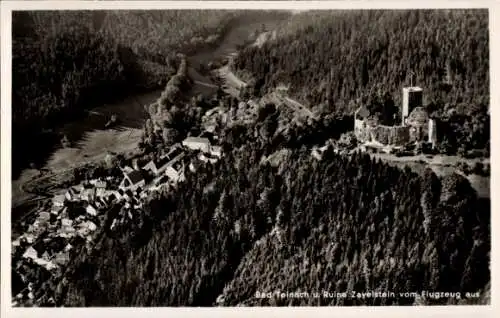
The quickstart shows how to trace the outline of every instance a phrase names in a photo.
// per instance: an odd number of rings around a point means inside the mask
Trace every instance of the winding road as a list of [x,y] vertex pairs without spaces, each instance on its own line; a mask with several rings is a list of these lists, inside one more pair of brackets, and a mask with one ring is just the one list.
[[[101,154],[110,149],[114,152],[129,151],[139,139],[135,133],[133,138],[125,131],[104,130],[95,127],[102,127],[101,123],[95,124],[91,119],[67,124],[68,127],[78,126],[77,130],[83,134],[82,140],[77,149],[57,149],[52,156],[55,160],[49,161],[45,166],[50,172],[44,175],[40,175],[35,171],[25,170],[18,179],[12,181],[12,207],[39,200],[52,196],[51,192],[46,185],[63,174],[70,172],[76,167],[84,165],[90,161],[101,159]],[[142,124],[143,105],[157,98],[161,91],[157,91],[138,96],[132,96],[124,101],[113,104],[104,105],[89,112],[94,121],[101,121],[110,114],[116,114],[121,119],[127,119],[127,130],[138,130]],[[202,51],[188,58],[196,63],[205,63],[227,56],[234,56],[237,51],[237,47],[248,40],[250,34],[265,23],[269,29],[277,22],[269,19],[262,21],[255,21],[237,26],[228,33],[218,47],[209,51]],[[202,93],[215,90],[219,87],[210,78],[199,73],[194,68],[188,68],[189,75],[197,87],[197,91]],[[225,91],[233,96],[239,93],[239,85],[237,90],[230,89],[234,82],[238,85],[246,84],[228,70]],[[40,189],[39,185],[43,185],[45,189]]]
[[[90,125],[84,127],[92,134],[77,153],[63,154],[56,156],[60,160],[45,165],[49,173],[41,175],[37,175],[30,172],[24,177],[13,181],[12,206],[16,207],[26,203],[30,203],[49,198],[53,195],[53,188],[49,185],[56,183],[56,179],[72,171],[76,168],[101,158],[104,150],[115,144],[130,144],[129,140],[133,139],[126,136],[108,136],[110,129],[100,132]],[[198,63],[224,57],[228,58],[230,62],[238,55],[237,46],[248,37],[244,34],[250,33],[254,25],[239,26],[231,32],[220,46],[211,52],[204,52],[188,58],[192,61]],[[121,103],[106,105],[91,112],[99,118],[108,113],[118,114],[120,118],[137,118],[143,110],[139,104],[143,105],[145,101],[138,101],[136,96],[131,96],[129,100]],[[222,79],[223,84],[222,89],[228,94],[239,99],[240,88],[248,85],[232,72],[228,64],[213,71],[213,74]],[[212,79],[199,73],[195,68],[189,66],[188,73],[197,88],[192,92],[199,91],[203,93],[212,92],[219,87]],[[280,103],[290,107],[293,111],[308,116],[314,115],[303,105],[285,96]],[[262,35],[255,40],[254,45],[261,45],[270,38]],[[155,97],[149,93],[143,99],[151,100]],[[105,143],[106,139],[114,142]],[[133,105],[134,111],[129,111]],[[78,121],[75,125],[82,125]],[[136,126],[142,124],[134,122]],[[261,21],[255,24],[260,26]],[[87,149],[90,144],[92,149]]]

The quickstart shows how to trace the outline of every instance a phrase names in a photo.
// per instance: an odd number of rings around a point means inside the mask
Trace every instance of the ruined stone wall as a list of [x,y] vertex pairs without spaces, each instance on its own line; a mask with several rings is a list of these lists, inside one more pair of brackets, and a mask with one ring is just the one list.
[[405,144],[410,141],[410,127],[404,126],[395,126],[373,125],[368,125],[361,120],[355,120],[355,135],[359,142],[376,142],[380,143],[384,145],[389,145],[400,146]]
[[417,125],[411,126],[409,131],[410,133],[410,141],[427,141],[428,137],[428,124],[424,125]]
[[389,128],[391,128],[390,140],[389,138],[389,144],[397,146],[401,146],[409,142],[410,141],[409,128],[410,127],[404,126],[394,126]]
[[390,130],[389,127],[385,126],[378,125],[378,126],[371,127],[370,132],[371,137],[371,141],[377,142],[382,144],[384,145],[388,145],[389,143]]

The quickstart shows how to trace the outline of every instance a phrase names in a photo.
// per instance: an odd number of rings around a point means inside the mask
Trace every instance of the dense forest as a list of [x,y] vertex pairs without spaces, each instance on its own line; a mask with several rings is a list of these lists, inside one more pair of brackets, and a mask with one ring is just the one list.
[[455,175],[440,181],[431,173],[421,178],[407,171],[400,171],[360,155],[350,159],[332,155],[320,163],[312,162],[307,154],[295,151],[290,154],[291,158],[282,161],[279,174],[269,165],[259,165],[259,149],[254,145],[248,145],[246,151],[238,157],[228,156],[217,168],[206,167],[188,179],[179,189],[151,202],[147,213],[135,222],[136,226],[118,234],[105,234],[92,252],[75,253],[76,259],[57,288],[56,301],[65,306],[177,306],[181,305],[204,306],[215,304],[217,295],[221,305],[297,305],[412,304],[414,299],[361,300],[315,299],[276,300],[254,299],[255,291],[295,290],[362,291],[371,290],[414,291],[426,290],[474,292],[481,289],[488,280],[489,214],[486,209],[478,209],[478,201],[467,180]]
[[[72,306],[160,306],[307,305],[394,305],[463,303],[464,299],[459,300],[406,297],[361,299],[312,297],[279,299],[255,298],[255,292],[294,291],[342,292],[347,291],[385,291],[402,292],[413,291],[480,292],[483,297],[471,301],[478,303],[487,301],[483,293],[489,280],[490,221],[489,202],[479,199],[466,178],[454,173],[440,180],[429,168],[423,176],[393,167],[359,153],[349,156],[335,154],[330,147],[321,160],[314,159],[307,148],[295,143],[272,145],[282,132],[269,129],[268,124],[227,127],[224,132],[225,156],[216,165],[202,164],[195,172],[187,171],[185,183],[151,197],[143,214],[134,215],[134,221],[120,231],[111,231],[107,225],[117,212],[109,213],[93,248],[73,251],[73,259],[62,276],[51,278],[38,289],[36,297],[42,301],[53,297],[57,305]],[[277,115],[270,104],[259,111],[260,123],[272,122]]]
[[440,147],[445,154],[462,153],[472,149],[482,149],[489,156],[489,65],[488,10],[354,10],[310,12],[294,15],[278,32],[278,40],[265,43],[261,48],[249,47],[242,51],[233,66],[242,77],[252,77],[256,87],[253,91],[262,94],[282,84],[289,85],[289,94],[311,106],[323,105],[328,112],[351,114],[362,104],[369,106],[377,96],[391,95],[388,106],[401,104],[402,86],[417,85],[424,89],[424,105],[430,114],[440,121]]
[[[150,196],[141,213],[135,213],[127,226],[112,230],[110,226],[114,217],[122,212],[119,204],[106,213],[91,247],[75,247],[71,252],[71,259],[64,272],[51,276],[41,268],[32,271],[37,306],[80,306],[282,306],[456,304],[488,304],[490,275],[490,201],[479,197],[466,178],[456,173],[440,178],[429,168],[422,174],[393,167],[366,154],[336,154],[332,146],[327,148],[320,159],[312,157],[310,146],[319,145],[331,137],[349,145],[351,138],[352,112],[361,101],[381,111],[400,103],[401,87],[408,84],[410,71],[417,73],[414,83],[424,87],[426,108],[442,121],[443,129],[456,130],[458,137],[441,142],[453,154],[461,143],[470,148],[489,148],[488,80],[487,15],[484,11],[454,11],[366,11],[307,13],[295,15],[283,29],[277,41],[270,41],[261,48],[246,48],[233,65],[241,73],[254,77],[254,86],[247,94],[260,95],[280,84],[290,84],[289,93],[311,105],[314,118],[301,117],[271,103],[259,106],[254,121],[218,122],[215,130],[223,149],[223,157],[215,164],[197,162],[195,171],[186,168],[186,181]],[[187,100],[178,97],[180,92],[191,88],[192,82],[186,75],[186,56],[176,53],[164,66],[166,70],[162,78],[165,88],[159,99],[148,107],[143,139],[140,146],[146,152],[156,152],[198,131],[203,110],[219,105],[228,114],[235,114],[240,104],[236,98],[220,96]],[[114,18],[125,26],[115,31],[120,41],[109,46],[117,58],[110,58],[95,45],[96,58],[77,63],[97,63],[103,59],[118,72],[88,73],[95,78],[114,76],[112,81],[98,80],[98,86],[126,82],[130,70],[121,53],[159,64],[156,53],[165,49],[152,41],[142,47],[136,36],[128,37],[127,28],[142,25],[139,18],[123,22],[119,13]],[[338,297],[258,298],[256,292],[293,292],[393,291],[397,296],[388,298],[344,298]],[[398,293],[423,291],[462,292],[462,299],[403,297]],[[54,90],[46,98],[75,100],[80,97]],[[162,36],[164,31],[151,29],[151,40]],[[465,292],[480,293],[477,299],[464,299]],[[86,47],[102,42],[92,38]],[[64,107],[78,107],[70,102]]]
[[[60,108],[80,107],[87,99],[97,96],[100,101],[107,95],[115,95],[119,92],[118,88],[165,85],[167,78],[175,72],[177,66],[173,65],[177,50],[182,48],[181,43],[190,44],[192,39],[198,37],[222,36],[224,24],[239,13],[227,11],[212,11],[208,12],[192,11],[180,12],[171,10],[158,12],[95,12],[89,11],[67,12],[15,12],[13,19],[13,66],[14,122],[29,123],[38,121]],[[194,23],[190,20],[198,21],[201,14],[205,15],[204,25]],[[143,76],[152,76],[153,80],[145,81]],[[168,27],[164,26],[164,21],[168,21]]]
[[[177,53],[188,54],[197,50],[208,49],[217,45],[231,26],[252,19],[256,13],[245,11],[213,10],[165,10],[161,11],[118,11],[114,12],[96,11],[42,11],[13,13],[13,87],[12,91],[13,141],[17,146],[13,148],[14,175],[34,155],[50,147],[58,137],[51,134],[60,123],[82,115],[83,109],[124,97],[139,90],[158,88],[164,86],[169,78],[176,72],[179,62]],[[37,140],[36,147],[23,147],[27,140]]]

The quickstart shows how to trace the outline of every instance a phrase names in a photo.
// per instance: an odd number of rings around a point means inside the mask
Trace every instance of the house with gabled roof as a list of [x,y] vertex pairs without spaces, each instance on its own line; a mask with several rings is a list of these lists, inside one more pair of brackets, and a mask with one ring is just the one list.
[[158,175],[162,173],[166,170],[167,166],[167,165],[170,160],[167,156],[164,156],[156,160],[152,160],[147,163],[143,168],[144,169],[142,170],[149,171],[154,175]]
[[184,181],[184,164],[180,161],[178,161],[173,164],[168,166],[165,172],[171,182],[175,183],[179,182]]
[[86,212],[91,215],[94,216],[96,216],[98,214],[98,210],[93,204],[89,203],[86,207]]
[[51,209],[50,213],[55,215],[59,215],[65,211],[66,207],[64,207],[52,206]]
[[219,157],[219,159],[222,155],[222,147],[220,146],[211,146],[210,149],[210,153],[212,156]]
[[88,187],[90,188],[86,188],[81,192],[80,196],[81,200],[88,201],[86,202],[91,202],[95,200],[96,194],[96,188],[92,187]]
[[215,156],[210,153],[204,154],[206,153],[201,153],[198,155],[198,159],[202,161],[202,162],[214,164],[219,160],[219,158]]
[[126,166],[120,169],[125,173],[130,173],[134,171],[135,171],[132,167],[128,166]]
[[64,265],[68,263],[70,259],[69,254],[69,252],[59,252],[59,253],[55,255],[54,259],[54,263],[61,265]]
[[177,161],[185,155],[183,149],[179,146],[174,146],[168,153],[157,160],[152,160],[146,164],[143,168],[144,170],[148,170],[152,172],[156,176],[158,176],[165,172],[168,166],[173,162]]
[[49,212],[43,211],[41,212],[40,212],[37,218],[37,222],[38,221],[41,223],[46,223],[50,222],[51,217]]
[[66,200],[71,201],[75,201],[80,200],[80,196],[83,189],[83,186],[79,187],[73,186],[69,188],[68,189],[65,193],[65,196]]
[[101,209],[108,207],[110,202],[109,201],[109,196],[102,196],[97,198],[94,203],[96,208]]
[[30,248],[29,246],[23,255],[23,258],[29,258],[34,259],[38,258],[38,253],[34,248],[30,246]]
[[43,260],[48,262],[48,260],[49,262],[51,258],[48,252],[49,251],[44,251],[44,252],[41,257]]
[[102,180],[98,180],[95,184],[96,194],[97,197],[101,197],[105,195],[107,187],[107,182]]
[[127,173],[124,174],[124,178],[120,184],[118,189],[122,189],[124,191],[130,190],[133,191],[140,187],[144,187],[145,185],[145,181],[144,177],[140,171],[136,171],[134,170],[133,172]]

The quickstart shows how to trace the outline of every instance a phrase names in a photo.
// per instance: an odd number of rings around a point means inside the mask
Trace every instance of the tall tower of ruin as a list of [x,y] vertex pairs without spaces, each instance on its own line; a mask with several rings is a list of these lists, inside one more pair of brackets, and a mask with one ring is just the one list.
[[431,118],[428,123],[428,141],[432,146],[433,149],[436,145],[437,141],[437,137],[436,122],[435,120]]
[[404,127],[406,119],[414,108],[421,107],[423,102],[423,92],[422,88],[414,86],[409,87],[403,87],[402,112],[402,124]]

